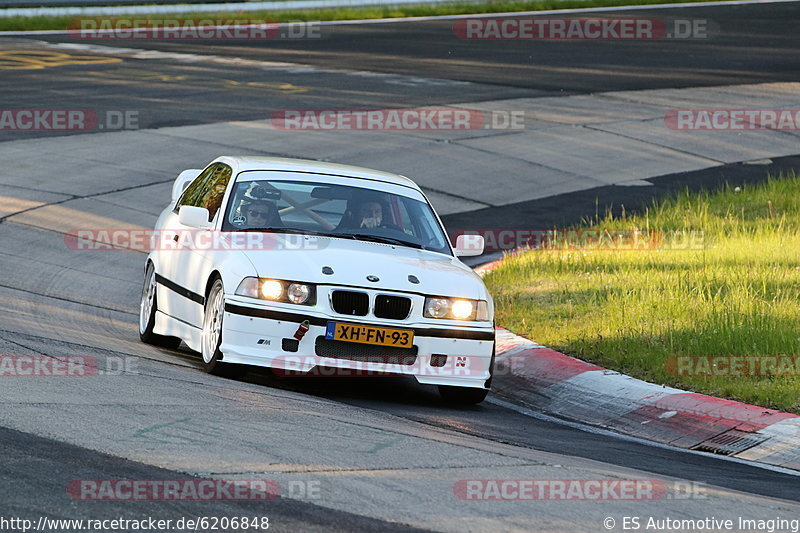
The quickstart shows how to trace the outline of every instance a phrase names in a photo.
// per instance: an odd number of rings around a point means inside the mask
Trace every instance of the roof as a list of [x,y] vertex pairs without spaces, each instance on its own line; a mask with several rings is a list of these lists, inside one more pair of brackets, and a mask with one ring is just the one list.
[[235,163],[239,171],[255,171],[259,170],[270,171],[299,171],[370,179],[418,189],[417,185],[410,179],[401,175],[361,167],[303,159],[250,156],[221,156],[218,160],[226,159]]

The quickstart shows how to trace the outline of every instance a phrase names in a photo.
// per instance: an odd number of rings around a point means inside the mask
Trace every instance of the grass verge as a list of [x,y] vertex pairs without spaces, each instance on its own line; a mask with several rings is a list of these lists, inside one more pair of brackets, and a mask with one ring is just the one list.
[[[747,376],[749,366],[727,370],[731,359],[710,368],[691,367],[688,375],[676,368],[674,356],[779,356],[776,361],[800,360],[800,219],[800,177],[794,173],[741,189],[727,187],[717,192],[685,193],[654,204],[642,213],[613,218],[610,214],[585,223],[580,227],[593,230],[654,230],[667,237],[663,248],[638,250],[604,249],[598,250],[554,249],[513,255],[484,278],[496,301],[497,324],[568,354],[655,383],[662,384],[800,414],[800,364],[794,367],[794,375],[786,375],[790,369],[757,364],[762,376]],[[686,235],[702,232],[703,244],[699,249],[681,249]]]
[[[268,20],[278,22],[305,21],[325,21],[448,15],[513,12],[518,11],[535,11],[559,9],[646,5],[670,3],[682,3],[713,0],[546,0],[527,1],[492,0],[485,2],[451,2],[440,4],[426,4],[391,6],[375,6],[296,10],[242,11],[237,12],[191,13],[191,6],[187,6],[187,13],[177,13],[146,15],[138,14],[134,16],[138,20],[183,19],[197,21],[239,18],[244,19]],[[94,15],[73,15],[69,16],[0,17],[0,31],[53,30],[66,30],[72,22],[80,18],[98,18]],[[112,18],[124,18],[124,15],[113,15]]]

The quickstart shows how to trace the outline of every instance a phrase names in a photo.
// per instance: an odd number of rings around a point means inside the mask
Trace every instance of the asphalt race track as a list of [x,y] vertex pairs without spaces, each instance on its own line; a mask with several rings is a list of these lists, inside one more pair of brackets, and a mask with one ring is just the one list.
[[[0,439],[4,451],[0,466],[0,517],[87,519],[269,516],[271,531],[621,531],[624,517],[751,519],[800,518],[800,478],[793,473],[581,430],[490,399],[477,407],[461,408],[443,405],[435,391],[401,379],[287,379],[257,369],[238,381],[206,375],[194,352],[163,350],[141,344],[136,331],[144,254],[137,252],[79,252],[65,247],[64,230],[75,227],[151,227],[166,202],[177,171],[203,164],[220,154],[209,150],[248,151],[222,135],[213,146],[204,140],[123,144],[127,131],[110,147],[106,132],[0,132],[4,168],[0,174],[0,355],[77,355],[95,358],[100,372],[87,378],[0,378]],[[578,95],[587,93],[800,81],[800,56],[795,21],[800,19],[800,2],[635,12],[636,16],[708,19],[718,31],[710,40],[564,42],[466,41],[454,38],[451,21],[323,26],[323,38],[256,42],[127,41],[77,42],[66,35],[0,36],[0,77],[4,109],[47,109],[138,110],[138,133],[187,126],[214,128],[217,123],[268,119],[275,110],[430,106],[529,97]],[[788,157],[763,165],[733,165],[655,179],[656,187],[603,187],[495,208],[474,199],[475,211],[451,208],[444,222],[499,227],[578,220],[601,202],[634,205],[679,187],[709,185],[731,177],[744,182],[762,179],[771,170],[799,167],[797,158]],[[86,501],[67,489],[76,480],[138,479],[183,480],[194,477],[224,480],[271,479],[279,485],[282,497],[266,502],[220,501]],[[453,488],[468,479],[657,480],[672,488],[662,497],[646,501],[464,501]],[[256,66],[283,62],[292,66],[266,69]],[[188,56],[215,56],[214,60],[192,61]],[[136,50],[158,51],[144,58]]]
[[[246,41],[146,41],[82,40],[70,35],[34,36],[35,40],[61,43],[124,47],[187,54],[209,54],[261,61],[301,63],[323,69],[352,70],[469,82],[465,85],[430,85],[399,80],[392,91],[377,93],[368,77],[355,86],[349,78],[331,72],[266,81],[256,69],[229,62],[193,68],[180,60],[147,62],[143,65],[99,65],[19,72],[4,78],[6,105],[23,107],[41,103],[43,97],[54,97],[63,105],[82,105],[94,108],[127,106],[142,110],[144,127],[159,127],[269,117],[271,111],[288,107],[317,109],[347,105],[367,108],[392,105],[413,106],[529,96],[553,96],[609,91],[730,85],[776,81],[796,81],[798,73],[796,33],[785,21],[800,18],[800,7],[797,2],[659,11],[620,12],[618,16],[626,16],[709,21],[709,39],[633,41],[513,41],[467,40],[455,38],[452,21],[376,24],[360,26],[324,26],[315,28],[321,38]],[[7,49],[30,40],[10,37],[3,42]],[[245,87],[236,87],[227,80],[239,81]],[[235,99],[229,97],[232,89],[237,89]],[[186,106],[188,96],[194,105]]]

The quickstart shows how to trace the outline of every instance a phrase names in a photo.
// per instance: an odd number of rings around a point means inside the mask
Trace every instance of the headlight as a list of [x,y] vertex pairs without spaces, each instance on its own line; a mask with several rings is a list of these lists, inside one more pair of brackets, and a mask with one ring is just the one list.
[[457,299],[434,297],[427,297],[425,301],[424,316],[429,318],[446,319],[480,321],[489,321],[488,301],[480,300]]
[[239,285],[235,292],[236,295],[302,305],[314,305],[316,302],[316,286],[312,284],[283,280],[255,278],[256,277],[246,277]]
[[426,298],[424,316],[432,318],[446,318],[450,310],[450,300],[445,298]]
[[474,306],[472,302],[467,300],[457,300],[452,303],[451,308],[451,313],[454,318],[458,319],[463,320],[467,319],[472,316],[474,310]]
[[279,281],[269,279],[271,280],[262,280],[260,292],[262,297],[271,300],[279,300],[283,294],[283,284]]
[[306,284],[295,283],[291,283],[288,287],[287,292],[287,296],[289,300],[293,303],[297,304],[301,304],[305,303],[308,299],[310,295],[311,291],[310,286]]

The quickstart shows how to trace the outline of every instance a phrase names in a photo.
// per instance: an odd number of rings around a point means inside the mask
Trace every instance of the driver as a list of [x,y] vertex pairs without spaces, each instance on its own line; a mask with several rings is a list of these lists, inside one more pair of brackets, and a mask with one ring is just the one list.
[[244,203],[240,208],[240,212],[244,220],[240,220],[239,227],[246,228],[265,228],[278,226],[280,223],[277,207],[273,202],[265,201],[255,201]]
[[252,183],[241,197],[232,222],[236,227],[243,228],[261,228],[278,227],[283,226],[277,206],[272,199],[281,196],[256,183]]

